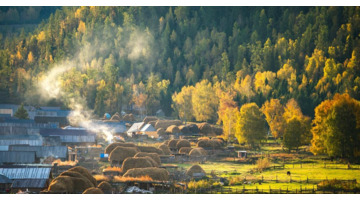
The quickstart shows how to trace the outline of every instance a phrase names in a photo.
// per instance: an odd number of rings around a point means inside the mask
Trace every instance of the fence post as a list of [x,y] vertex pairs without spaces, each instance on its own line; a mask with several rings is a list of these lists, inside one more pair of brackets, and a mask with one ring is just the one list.
[[288,192],[288,187],[287,185],[286,193],[288,194],[289,190]]
[[264,178],[262,174],[262,182],[264,182]]
[[306,180],[307,184],[309,182],[308,177],[307,175],[307,182]]
[[276,175],[276,182],[278,182],[277,173]]
[[245,185],[243,185],[243,188],[242,193],[246,192],[245,191]]
[[269,184],[269,192],[271,195],[271,186]]

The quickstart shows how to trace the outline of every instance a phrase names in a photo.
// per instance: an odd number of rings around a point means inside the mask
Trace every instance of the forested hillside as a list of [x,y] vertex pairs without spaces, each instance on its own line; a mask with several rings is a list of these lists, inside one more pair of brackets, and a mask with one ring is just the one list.
[[[297,101],[304,115],[314,117],[314,108],[324,100],[332,98],[335,93],[347,93],[355,99],[360,99],[360,7],[165,7],[64,7],[57,10],[33,32],[12,37],[1,36],[0,65],[0,103],[22,103],[36,105],[44,104],[68,106],[68,98],[79,96],[83,98],[89,108],[100,116],[105,112],[113,113],[131,105],[138,107],[143,114],[153,115],[159,109],[163,109],[166,115],[178,116],[183,119],[202,121],[221,121],[221,114],[228,107],[240,106],[245,103],[254,102],[260,107],[269,99],[279,99],[282,104],[293,98]],[[61,99],[41,99],[38,85],[52,68],[66,64],[68,69],[63,71],[58,85],[65,94]]]

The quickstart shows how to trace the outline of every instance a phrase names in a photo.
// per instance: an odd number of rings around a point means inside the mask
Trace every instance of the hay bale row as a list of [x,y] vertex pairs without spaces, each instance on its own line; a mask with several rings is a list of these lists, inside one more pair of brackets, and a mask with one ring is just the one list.
[[184,134],[188,134],[199,133],[199,129],[197,125],[195,124],[186,124],[188,125],[183,125],[179,126],[179,128],[180,132]]
[[162,144],[159,146],[159,150],[160,149],[163,151],[164,155],[170,155],[171,154],[171,150],[169,148],[166,144]]
[[152,158],[145,156],[147,157],[137,157],[139,158],[130,157],[125,159],[122,165],[122,169],[125,174],[129,169],[140,168],[157,167],[159,166],[153,166],[157,164],[156,163]]
[[162,128],[166,130],[169,126],[173,125],[178,126],[182,124],[180,120],[157,120],[156,124],[155,125],[155,129],[157,129]]
[[189,141],[187,140],[182,139],[180,140],[176,143],[176,147],[178,150],[183,147],[191,147],[191,145]]
[[147,156],[153,159],[157,164],[158,165],[160,166],[161,164],[160,156],[156,153],[139,152],[138,152],[134,157],[136,158],[139,157],[145,157]]
[[103,193],[107,194],[111,194],[112,192],[112,187],[110,183],[106,181],[102,181],[98,186],[98,188],[102,190],[103,192]]
[[189,154],[192,149],[191,147],[182,147],[179,149],[179,153],[184,154]]
[[203,123],[201,123],[197,124],[199,131],[199,133],[206,135],[210,135],[214,134],[213,131],[212,126],[209,124],[205,122]]
[[222,135],[223,133],[223,128],[212,126],[213,132],[217,135]]
[[135,119],[132,113],[130,114],[125,114],[123,118],[123,121],[128,121],[132,122],[136,120]]
[[159,136],[161,136],[165,135],[165,130],[162,128],[158,128],[160,129],[156,129],[158,130],[156,131]]
[[127,171],[124,175],[124,177],[131,177],[138,178],[146,176],[149,176],[152,180],[161,181],[168,181],[169,179],[169,174],[167,170],[162,168],[157,168],[151,167],[153,168],[141,168],[131,169]]
[[87,189],[81,194],[104,194],[104,193],[101,189],[93,187]]
[[124,147],[136,147],[136,145],[132,143],[116,142],[109,144],[105,149],[105,153],[108,154],[110,154],[115,148],[119,146]]
[[194,165],[192,166],[186,171],[186,175],[192,177],[193,177],[193,174],[196,173],[204,173],[205,175],[205,171],[201,168],[202,167],[198,165]]
[[158,155],[162,155],[164,154],[162,150],[158,148],[151,146],[137,146],[137,147],[140,151],[141,152],[153,153],[157,153]]
[[123,162],[126,158],[135,156],[139,151],[138,148],[134,147],[124,147],[118,146],[110,153],[109,157],[109,161],[113,163],[119,163],[119,164]]
[[221,148],[222,144],[219,140],[215,139],[209,140],[211,139],[201,139],[203,140],[199,140],[197,144],[197,147],[208,148],[217,149]]
[[189,153],[189,155],[193,157],[206,156],[207,154],[206,150],[202,149],[204,148],[198,147],[197,148],[193,148]]
[[62,173],[49,184],[48,191],[50,193],[83,193],[86,189],[97,186],[96,185],[96,181],[94,177],[92,177],[88,170],[82,167],[78,166],[73,168],[72,168]]
[[173,139],[169,141],[168,146],[170,149],[176,149],[176,145],[179,140],[180,139]]
[[179,128],[175,125],[172,125],[168,127],[165,132],[167,134],[175,134],[180,133],[180,132]]
[[146,125],[147,124],[151,121],[156,121],[159,119],[155,116],[146,116],[143,121]]

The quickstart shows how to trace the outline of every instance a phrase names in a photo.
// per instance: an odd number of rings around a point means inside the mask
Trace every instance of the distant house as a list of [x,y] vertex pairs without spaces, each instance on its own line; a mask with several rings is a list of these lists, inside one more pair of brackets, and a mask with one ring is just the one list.
[[157,138],[160,136],[157,133],[156,129],[150,124],[147,124],[143,126],[140,131],[140,134],[145,135],[146,135],[150,138]]
[[49,184],[52,178],[51,168],[27,167],[17,168],[19,167],[12,168],[2,167],[4,168],[0,168],[0,173],[12,182],[11,186],[11,190],[12,192],[16,192],[19,190],[23,190],[21,191],[27,190],[31,192],[38,193],[49,186]]
[[9,178],[2,174],[0,174],[0,193],[10,193],[12,181]]
[[35,163],[35,152],[13,151],[0,151],[0,164],[24,164]]
[[51,138],[55,140],[57,140],[63,145],[91,145],[96,143],[96,134],[92,132],[85,130],[64,129],[40,129],[40,135],[45,138],[48,142],[49,138]]
[[20,145],[38,146],[42,146],[43,144],[43,140],[41,136],[39,135],[0,135],[0,146]]
[[127,134],[129,137],[133,137],[134,136],[139,132],[140,132],[141,128],[146,124],[143,122],[138,122],[140,123],[135,123],[131,126],[127,132]]
[[65,160],[68,158],[68,148],[65,146],[20,146],[16,145],[18,146],[11,146],[9,147],[9,151],[20,151],[35,152],[36,162],[43,162],[41,161],[49,157],[53,157],[55,159],[60,159],[64,161]]

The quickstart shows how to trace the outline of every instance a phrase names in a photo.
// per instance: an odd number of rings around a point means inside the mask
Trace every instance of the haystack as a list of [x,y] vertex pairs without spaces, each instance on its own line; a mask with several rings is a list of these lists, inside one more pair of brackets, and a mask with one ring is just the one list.
[[155,127],[155,125],[157,121],[149,121],[148,124],[149,124],[154,127]]
[[140,151],[141,152],[153,153],[157,153],[158,155],[162,155],[164,154],[162,150],[158,148],[151,146],[137,146],[137,147]]
[[136,120],[135,119],[132,113],[130,114],[125,114],[123,118],[123,121],[128,121],[132,122]]
[[189,153],[190,156],[196,157],[201,156],[205,156],[207,155],[206,151],[202,148],[198,148],[200,147],[192,149]]
[[164,155],[170,155],[171,153],[170,149],[169,148],[166,144],[162,144],[159,146],[159,150],[160,149],[163,151]]
[[110,120],[113,121],[121,121],[121,116],[117,111],[111,118]]
[[188,124],[187,126],[190,132],[193,133],[199,133],[199,129],[197,125],[195,124]]
[[170,149],[176,149],[176,145],[179,140],[177,139],[173,139],[169,141],[168,145]]
[[107,194],[111,194],[112,192],[112,187],[110,183],[106,181],[102,181],[98,186],[98,188],[102,190],[103,192],[103,193]]
[[152,162],[150,157],[144,157],[136,158],[130,157],[125,159],[122,165],[122,169],[125,174],[127,171],[127,170],[135,168],[141,168],[156,167],[153,165],[154,159]]
[[211,125],[205,122],[203,123],[197,124],[197,125],[199,129],[199,133],[201,133],[205,135],[209,135],[213,134],[213,131]]
[[156,131],[159,136],[162,136],[166,134],[164,129],[162,128],[158,128],[160,129],[156,129],[158,130]]
[[109,161],[111,161],[113,163],[122,163],[125,159],[129,157],[133,157],[135,154],[139,152],[137,148],[135,147],[124,147],[118,146],[110,153],[109,157]]
[[204,173],[205,175],[205,171],[198,165],[194,165],[192,166],[186,171],[186,175],[192,177],[194,173]]
[[155,129],[157,129],[162,128],[166,130],[169,126],[173,125],[178,126],[182,124],[180,120],[158,120],[155,125]]
[[124,175],[124,177],[132,177],[136,178],[139,177],[148,176],[153,179],[151,180],[160,181],[168,181],[169,179],[169,174],[167,170],[162,168],[138,168],[134,169],[131,169],[127,171]]
[[184,154],[189,154],[192,149],[191,147],[182,147],[179,149],[179,153]]
[[187,140],[182,139],[180,140],[176,143],[176,147],[178,150],[183,147],[191,147],[191,145],[189,141]]
[[188,126],[186,125],[182,125],[178,126],[178,127],[181,133],[186,134],[190,134],[191,132]]
[[97,183],[96,180],[89,172],[86,168],[79,166],[77,166],[72,168],[66,171],[71,172],[75,172],[79,173],[86,178],[87,178],[95,187]]
[[199,140],[197,144],[197,147],[208,148],[216,149],[221,148],[221,142],[219,140],[215,139],[209,140],[211,139],[201,139],[203,140]]
[[51,193],[74,193],[74,187],[72,177],[66,176],[58,176],[57,178],[53,179],[49,185],[48,190]]
[[104,193],[101,189],[93,187],[87,189],[81,194],[104,194]]
[[168,127],[165,132],[168,134],[173,134],[180,133],[180,132],[179,128],[175,125],[172,125]]
[[134,156],[134,157],[136,158],[137,157],[145,157],[147,156],[151,158],[156,162],[159,167],[161,164],[160,156],[156,153],[139,152]]
[[156,121],[159,119],[155,116],[146,116],[143,121],[146,125],[147,124],[151,121]]
[[136,145],[132,143],[116,142],[114,143],[112,143],[107,146],[105,150],[106,155],[107,154],[110,154],[112,150],[113,150],[117,147],[119,146],[124,147],[136,147]]
[[213,132],[217,135],[222,135],[223,133],[223,128],[212,126]]

